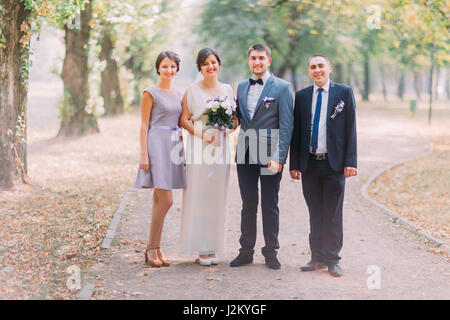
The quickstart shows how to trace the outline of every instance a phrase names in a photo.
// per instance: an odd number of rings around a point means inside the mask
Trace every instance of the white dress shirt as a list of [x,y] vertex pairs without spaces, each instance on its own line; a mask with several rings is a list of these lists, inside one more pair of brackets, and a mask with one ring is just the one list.
[[[247,99],[247,106],[250,117],[250,119],[252,119],[256,109],[258,100],[270,76],[270,71],[269,73],[268,69],[261,79],[263,80],[263,85],[258,84],[250,85],[248,92]],[[253,74],[252,79],[256,79]]]
[[[326,133],[327,129],[326,127],[327,121],[326,116],[327,118],[327,111],[329,90],[330,80],[323,87],[321,108],[319,121],[318,140],[318,145],[316,153],[327,153],[327,149],[326,145],[327,139]],[[313,125],[314,119],[317,99],[318,91],[319,87],[314,84],[313,93],[312,103],[311,108],[311,140],[312,138]],[[310,153],[312,153],[312,148],[310,142]]]

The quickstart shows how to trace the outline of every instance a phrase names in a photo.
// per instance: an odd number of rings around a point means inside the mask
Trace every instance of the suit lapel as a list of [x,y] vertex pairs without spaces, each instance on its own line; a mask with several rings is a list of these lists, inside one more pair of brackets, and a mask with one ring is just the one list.
[[241,110],[246,118],[248,122],[250,122],[250,118],[247,105],[247,98],[249,86],[249,81],[247,81],[243,86],[243,88],[241,92],[241,100],[243,103],[243,105]]
[[260,96],[256,105],[255,111],[253,117],[254,118],[264,98],[265,97],[269,95],[267,94],[271,91],[270,90],[274,83],[274,77],[275,76],[271,75],[268,80]]
[[330,80],[329,91],[328,97],[327,112],[327,123],[328,121],[328,120],[331,116],[331,114],[333,110],[334,100],[336,93],[336,88],[334,83]]
[[336,97],[336,88],[334,83],[330,80],[329,93],[328,97],[327,114],[326,122],[327,148],[329,150],[328,146],[331,140],[330,139],[330,124],[329,126],[331,119],[331,114],[333,110],[335,95]]
[[306,105],[305,110],[306,114],[305,119],[308,130],[307,131],[309,134],[311,131],[311,123],[312,109],[311,111],[312,106],[313,94],[314,86],[312,86],[307,90],[305,99]]

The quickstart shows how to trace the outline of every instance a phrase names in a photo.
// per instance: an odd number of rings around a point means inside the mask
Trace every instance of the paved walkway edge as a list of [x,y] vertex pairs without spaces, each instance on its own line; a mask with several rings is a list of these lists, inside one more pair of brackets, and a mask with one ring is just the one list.
[[93,292],[95,288],[95,284],[88,282],[86,282],[82,288],[77,296],[76,300],[90,300],[92,296]]
[[123,213],[125,208],[128,203],[133,192],[133,188],[129,188],[125,193],[123,196],[120,204],[114,215],[101,246],[101,250],[109,249],[114,238],[117,230],[117,228],[120,222],[122,214]]
[[[110,249],[111,243],[114,238],[119,224],[121,219],[122,214],[130,200],[131,196],[136,190],[130,187],[123,195],[120,204],[113,217],[110,224],[101,246],[101,250],[105,250]],[[92,296],[95,289],[95,284],[88,282],[86,282],[81,289],[77,296],[76,300],[90,300]]]
[[441,241],[435,238],[417,226],[412,223],[402,216],[393,211],[377,201],[369,195],[368,191],[369,185],[385,172],[393,168],[404,164],[408,162],[424,158],[431,154],[434,148],[431,142],[427,141],[428,144],[427,151],[421,155],[408,158],[388,165],[382,168],[378,171],[373,174],[363,185],[361,189],[361,193],[364,198],[377,206],[382,209],[385,213],[391,217],[394,223],[398,222],[417,235],[418,235],[430,243],[449,252],[449,248]]

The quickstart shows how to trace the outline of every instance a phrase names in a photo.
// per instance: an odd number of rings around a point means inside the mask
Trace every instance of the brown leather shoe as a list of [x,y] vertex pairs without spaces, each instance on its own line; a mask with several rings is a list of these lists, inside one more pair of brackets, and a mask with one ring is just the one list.
[[152,250],[156,250],[156,248],[148,248],[150,249],[146,249],[144,253],[145,259],[145,263],[149,266],[153,268],[159,268],[162,266],[162,262],[158,259],[149,259],[148,251]]
[[163,256],[162,252],[160,247],[156,247],[157,251],[158,257],[161,262],[161,264],[163,267],[167,267],[170,266],[170,260],[169,260],[162,258]]

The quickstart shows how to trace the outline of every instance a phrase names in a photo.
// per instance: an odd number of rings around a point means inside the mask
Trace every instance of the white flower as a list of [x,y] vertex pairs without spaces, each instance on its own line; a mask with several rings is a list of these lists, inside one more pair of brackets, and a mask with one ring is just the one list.
[[214,101],[210,100],[208,101],[207,102],[207,106],[206,104],[207,109],[212,109]]
[[222,102],[222,107],[226,109],[228,109],[232,107],[232,105],[230,101],[228,100],[224,100],[226,101]]

